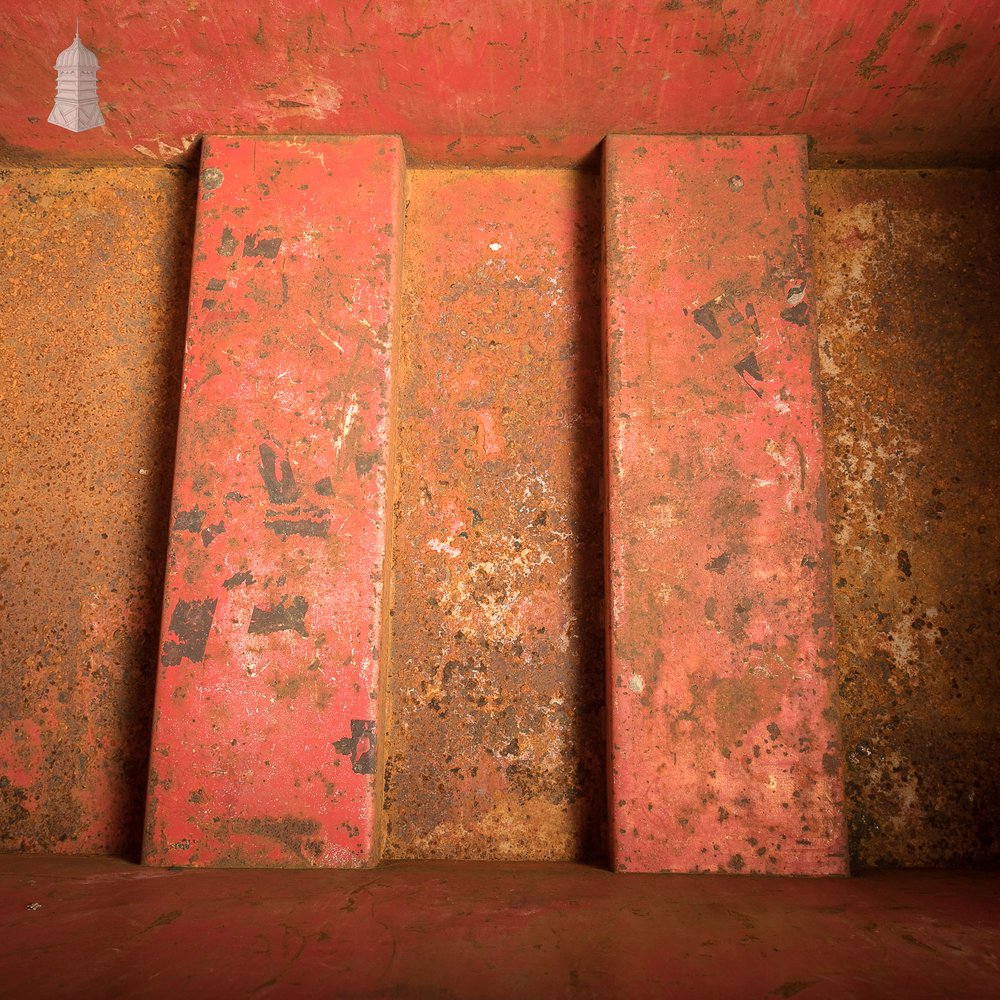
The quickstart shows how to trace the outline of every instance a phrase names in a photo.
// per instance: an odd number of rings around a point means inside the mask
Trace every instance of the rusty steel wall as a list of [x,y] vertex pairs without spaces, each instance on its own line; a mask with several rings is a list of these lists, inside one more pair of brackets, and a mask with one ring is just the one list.
[[573,171],[411,171],[405,235],[394,580],[385,813],[388,857],[597,859],[601,856],[605,815],[602,621],[599,197],[599,178]]
[[0,716],[0,849],[136,855],[140,838],[179,388],[195,188],[186,174],[177,171],[0,169]]
[[834,594],[851,847],[855,862],[864,865],[981,864],[1000,860],[1000,507],[1000,464],[997,460],[1000,405],[1000,176],[986,172],[822,172],[811,175],[823,383],[826,393]]

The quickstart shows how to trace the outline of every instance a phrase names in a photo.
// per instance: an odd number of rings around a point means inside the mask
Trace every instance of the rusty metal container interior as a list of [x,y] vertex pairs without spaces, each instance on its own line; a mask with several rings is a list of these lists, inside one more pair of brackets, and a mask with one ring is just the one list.
[[[0,397],[0,873],[15,995],[155,996],[221,988],[219,995],[500,996],[880,996],[902,984],[915,996],[990,996],[1000,947],[1000,614],[1000,462],[1000,210],[997,31],[988,3],[804,4],[740,14],[707,1],[573,11],[570,4],[516,3],[518,16],[447,3],[432,17],[350,3],[334,16],[297,1],[249,19],[196,2],[183,14],[154,3],[178,37],[148,94],[123,67],[122,52],[151,30],[105,3],[91,4],[106,126],[75,134],[48,124],[30,88],[48,95],[66,11],[10,15],[0,41]],[[780,476],[799,482],[821,469],[822,558],[802,557],[830,688],[794,716],[798,726],[839,733],[826,748],[795,738],[828,769],[842,855],[786,870],[751,837],[729,847],[739,810],[709,794],[674,833],[719,840],[708,862],[671,864],[656,809],[695,800],[654,752],[652,730],[701,734],[715,770],[792,746],[771,707],[714,677],[712,722],[676,706],[661,651],[615,686],[610,665],[631,656],[613,572],[626,572],[651,621],[688,623],[734,648],[750,642],[757,597],[726,611],[708,590],[663,584],[645,538],[678,530],[697,490],[660,496],[681,424],[664,431],[669,368],[637,408],[623,404],[646,368],[621,381],[609,319],[625,300],[645,332],[668,310],[662,294],[609,291],[608,233],[647,233],[635,255],[673,274],[672,232],[693,232],[705,244],[681,255],[762,258],[761,225],[724,232],[679,179],[667,238],[653,216],[625,220],[662,135],[749,136],[724,196],[750,199],[758,147],[772,176],[796,176],[786,154],[764,150],[762,136],[810,136],[801,199],[772,228],[801,258],[773,264],[789,330],[809,334],[814,445],[785,453],[774,423],[755,429]],[[206,628],[251,642],[230,686],[202,700],[200,661],[174,627],[216,577]],[[612,479],[645,459],[605,438],[621,410],[659,449],[642,520],[611,532],[606,512],[632,510]],[[690,319],[692,366],[756,322],[747,281],[726,275],[710,316]],[[759,509],[733,501],[719,538],[696,538],[712,594],[726,593],[749,549],[733,533]],[[339,350],[343,399],[318,378],[312,411],[288,388],[286,421],[259,404],[292,356],[296,387]],[[767,375],[747,353],[736,388],[698,433],[730,421],[740,446]],[[288,753],[256,756],[254,707],[230,697],[240,674],[284,725]],[[320,620],[323,583],[302,598],[292,584],[321,544],[343,616]],[[260,952],[208,956],[203,944],[233,918],[258,934]],[[616,760],[671,786],[639,807],[617,794]],[[211,382],[234,351],[218,332],[231,315],[248,321],[246,368]],[[268,507],[264,527],[239,514],[244,466]],[[633,135],[642,152],[609,165],[606,135]],[[320,190],[345,136],[357,136],[336,189]],[[58,949],[79,963],[79,979],[31,964]],[[755,878],[767,870],[819,875],[851,870],[851,880]],[[261,811],[236,822],[236,798],[257,788]],[[295,785],[295,808],[266,810],[280,785]],[[360,236],[351,198],[380,223]],[[827,821],[816,804],[801,807],[804,831]],[[336,819],[303,819],[315,803],[335,803]],[[789,552],[791,531],[772,540],[776,567]],[[759,200],[771,212],[782,199],[765,182]],[[614,874],[612,868],[728,875]],[[190,80],[215,80],[210,101]],[[283,331],[268,309],[296,316]],[[168,968],[171,948],[195,955]]]

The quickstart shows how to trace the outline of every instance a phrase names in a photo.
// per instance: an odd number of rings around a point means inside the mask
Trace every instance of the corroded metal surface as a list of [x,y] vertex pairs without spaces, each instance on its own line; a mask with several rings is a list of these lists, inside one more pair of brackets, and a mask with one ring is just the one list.
[[387,855],[394,857],[557,858],[595,857],[600,850],[605,812],[603,766],[600,493],[601,468],[598,179],[583,173],[557,170],[516,172],[411,172],[407,219],[398,437],[400,486],[396,509],[389,739],[386,782]]
[[389,136],[311,140],[207,139],[200,172],[198,211],[149,785],[145,859],[156,864],[363,865],[373,861],[381,617],[391,356],[401,233],[403,164],[401,144]]
[[194,186],[183,172],[112,169],[78,170],[0,170],[0,706],[0,848],[136,855],[140,841],[183,338]]
[[605,146],[607,253],[609,669],[612,863],[619,870],[717,870],[817,875],[844,872],[847,860],[842,808],[818,377],[815,366],[804,144],[797,139],[610,137]]
[[862,865],[994,864],[1000,856],[1000,653],[1000,506],[1000,465],[996,462],[1000,392],[1000,179],[990,172],[817,172],[811,179],[819,286],[821,362],[827,405],[834,591],[852,857]]
[[[384,3],[349,0],[331,6],[311,0],[287,0],[246,8],[213,0],[89,0],[85,5],[6,3],[0,35],[0,154],[13,158],[50,157],[69,162],[100,158],[152,163],[176,162],[199,134],[401,133],[415,158],[452,165],[491,163],[510,166],[576,162],[611,132],[810,134],[823,161],[887,162],[988,164],[1000,154],[995,112],[1000,92],[995,4],[981,0],[813,0],[725,3],[720,0],[529,0]],[[107,125],[76,137],[46,123],[55,90],[54,56],[72,39],[73,17],[80,15],[83,40],[100,58],[99,93]]]

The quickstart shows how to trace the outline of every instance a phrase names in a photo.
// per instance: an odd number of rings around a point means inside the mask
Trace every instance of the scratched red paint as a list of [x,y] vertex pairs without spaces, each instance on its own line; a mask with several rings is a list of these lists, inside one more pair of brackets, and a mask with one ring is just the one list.
[[203,151],[148,802],[145,861],[158,864],[222,865],[362,865],[373,861],[378,688],[391,354],[399,254],[403,161],[397,138],[295,140],[209,139]]
[[716,870],[818,875],[845,872],[847,865],[836,705],[820,409],[813,326],[804,143],[797,139],[610,137],[606,145],[609,500],[609,665],[611,820],[613,863],[620,870]]
[[[996,63],[996,5],[976,0],[836,0],[730,4],[698,0],[580,3],[575,0],[442,0],[429,4],[349,0],[336,6],[293,0],[247,8],[205,0],[92,0],[88,3],[5,4],[0,37],[0,135],[8,157],[177,162],[199,134],[399,133],[421,162],[517,164],[568,163],[589,154],[607,133],[809,133],[818,162],[954,162],[990,164],[1000,151],[994,112],[1000,92]],[[70,42],[77,15],[84,41],[100,59],[99,92],[107,126],[77,135],[46,123],[55,92],[54,57]]]

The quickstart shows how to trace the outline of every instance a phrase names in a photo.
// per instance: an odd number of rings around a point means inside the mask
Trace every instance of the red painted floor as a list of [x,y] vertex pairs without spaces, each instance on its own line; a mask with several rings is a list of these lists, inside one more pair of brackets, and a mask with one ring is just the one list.
[[396,863],[376,870],[150,870],[111,859],[0,856],[0,997],[179,997],[498,998],[798,997],[803,998],[994,997],[999,979],[1000,873],[885,871],[848,879],[786,879],[746,876],[621,875],[569,864]]

